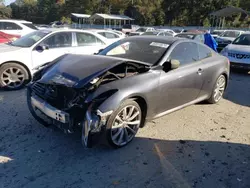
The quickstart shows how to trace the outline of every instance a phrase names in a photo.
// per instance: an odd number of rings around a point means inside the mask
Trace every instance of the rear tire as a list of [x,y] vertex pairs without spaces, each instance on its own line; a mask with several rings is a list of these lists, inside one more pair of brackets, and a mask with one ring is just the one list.
[[217,79],[215,84],[214,85],[213,91],[211,97],[206,101],[211,104],[215,104],[219,102],[223,96],[226,86],[226,81],[227,83],[226,77],[224,75],[220,75]]
[[124,101],[117,110],[113,112],[109,119],[107,123],[106,132],[106,136],[108,143],[112,146],[116,148],[124,147],[125,146],[132,141],[135,136],[137,133],[142,122],[143,122],[142,118],[143,118],[141,109],[137,102],[133,100],[129,99],[129,100]]
[[16,63],[6,63],[0,67],[0,87],[2,87],[7,90],[17,90],[22,88],[29,82],[30,78],[29,74],[27,69],[21,65]]

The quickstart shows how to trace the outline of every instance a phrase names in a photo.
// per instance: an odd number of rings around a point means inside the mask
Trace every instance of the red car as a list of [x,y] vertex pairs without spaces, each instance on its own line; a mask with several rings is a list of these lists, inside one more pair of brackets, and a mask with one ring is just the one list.
[[0,31],[0,43],[5,43],[13,41],[17,39],[18,38],[20,38],[20,36],[18,35],[7,34],[3,32]]

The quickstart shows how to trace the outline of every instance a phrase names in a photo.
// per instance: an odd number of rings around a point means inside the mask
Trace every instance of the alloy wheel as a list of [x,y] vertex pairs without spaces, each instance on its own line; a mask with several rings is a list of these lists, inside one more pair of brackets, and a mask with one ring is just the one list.
[[1,79],[5,87],[6,85],[7,87],[13,89],[11,88],[16,88],[21,86],[24,83],[25,79],[25,73],[19,68],[15,67],[12,67],[5,69],[1,75]]
[[132,105],[127,105],[129,106],[126,106],[121,110],[120,111],[115,118],[112,124],[111,132],[111,136],[112,140],[117,146],[121,146],[125,145],[133,139],[137,132],[139,128],[141,121],[141,111],[136,106]]
[[219,77],[216,83],[216,86],[214,92],[214,98],[215,102],[218,102],[222,97],[224,93],[226,84],[226,80],[224,76],[223,75]]

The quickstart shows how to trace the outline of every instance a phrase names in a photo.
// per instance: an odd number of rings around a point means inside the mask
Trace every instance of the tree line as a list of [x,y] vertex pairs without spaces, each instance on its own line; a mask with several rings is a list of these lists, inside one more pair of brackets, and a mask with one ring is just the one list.
[[[136,20],[136,24],[143,25],[163,25],[186,26],[211,26],[212,20],[209,14],[214,11],[224,8],[227,6],[232,6],[241,7],[246,10],[250,11],[250,1],[244,0],[17,0],[8,6],[3,6],[3,0],[0,0],[0,18],[24,19],[39,24],[46,24],[56,20],[59,21],[70,22],[70,14],[74,12],[75,13],[92,14],[96,13],[119,14],[124,14],[133,18]],[[250,20],[247,15],[241,14],[237,14],[227,18],[225,24],[229,27],[248,27],[250,24]]]

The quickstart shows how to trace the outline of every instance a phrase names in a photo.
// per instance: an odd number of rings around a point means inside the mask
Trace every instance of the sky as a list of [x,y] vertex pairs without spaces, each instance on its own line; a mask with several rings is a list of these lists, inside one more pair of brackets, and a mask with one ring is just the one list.
[[6,6],[7,5],[8,5],[15,1],[16,0],[4,0]]

